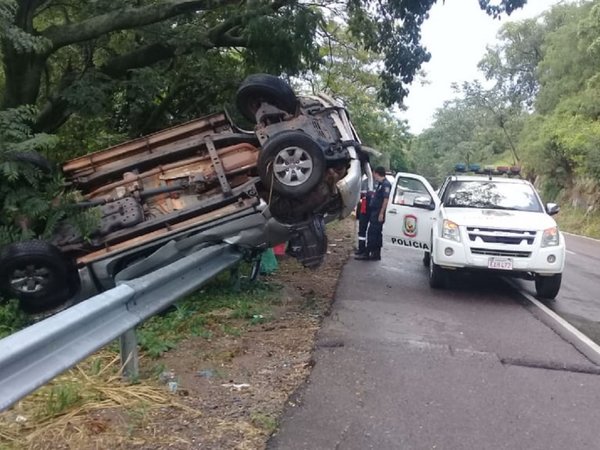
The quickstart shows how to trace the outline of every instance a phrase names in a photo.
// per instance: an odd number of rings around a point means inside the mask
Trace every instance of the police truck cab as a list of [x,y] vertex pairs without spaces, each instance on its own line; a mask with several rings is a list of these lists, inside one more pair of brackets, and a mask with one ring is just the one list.
[[[537,192],[531,183],[518,177],[518,168],[501,167],[481,169],[477,166],[456,165],[457,173],[446,178],[440,189],[436,192],[424,177],[408,173],[397,173],[386,213],[386,221],[383,234],[385,244],[424,252],[423,262],[429,269],[429,283],[432,288],[443,288],[450,277],[459,270],[484,271],[534,280],[538,298],[554,299],[559,292],[565,259],[565,242],[552,215],[558,213],[559,207],[554,203],[543,204]],[[474,174],[466,173],[467,169],[473,170]]]

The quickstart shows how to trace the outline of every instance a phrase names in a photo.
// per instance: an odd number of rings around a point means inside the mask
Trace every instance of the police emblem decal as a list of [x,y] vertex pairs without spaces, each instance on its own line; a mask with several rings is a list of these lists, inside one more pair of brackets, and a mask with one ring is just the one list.
[[408,237],[415,237],[417,234],[417,217],[409,214],[409,215],[404,216],[403,225],[403,233]]

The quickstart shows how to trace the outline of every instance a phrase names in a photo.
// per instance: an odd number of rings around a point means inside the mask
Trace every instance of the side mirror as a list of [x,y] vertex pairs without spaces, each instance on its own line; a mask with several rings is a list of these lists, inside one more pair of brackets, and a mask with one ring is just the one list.
[[546,211],[548,215],[553,215],[557,214],[560,210],[560,206],[554,203],[547,203],[546,206]]
[[415,198],[413,204],[414,207],[422,208],[423,209],[434,210],[435,208],[435,204],[430,197],[421,196]]

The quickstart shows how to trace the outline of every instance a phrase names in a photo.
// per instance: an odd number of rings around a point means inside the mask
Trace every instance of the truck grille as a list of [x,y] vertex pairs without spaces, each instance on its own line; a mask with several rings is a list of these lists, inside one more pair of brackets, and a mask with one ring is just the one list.
[[525,251],[503,250],[493,249],[475,248],[471,248],[471,253],[473,254],[493,256],[513,257],[526,258],[531,256],[531,252]]
[[536,235],[536,231],[514,230],[500,229],[473,227],[467,227],[467,232],[470,240],[475,241],[479,238],[486,243],[497,243],[518,245],[525,241],[528,245],[532,245]]

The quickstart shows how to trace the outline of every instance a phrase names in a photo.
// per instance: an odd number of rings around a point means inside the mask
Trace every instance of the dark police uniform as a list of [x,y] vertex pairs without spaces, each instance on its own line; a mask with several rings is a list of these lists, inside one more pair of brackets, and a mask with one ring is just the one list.
[[383,227],[383,222],[379,222],[379,217],[380,211],[385,199],[389,198],[391,190],[391,183],[385,178],[377,184],[373,197],[370,202],[369,209],[369,222],[367,236],[367,252],[379,259],[382,244],[383,245],[382,231]]

